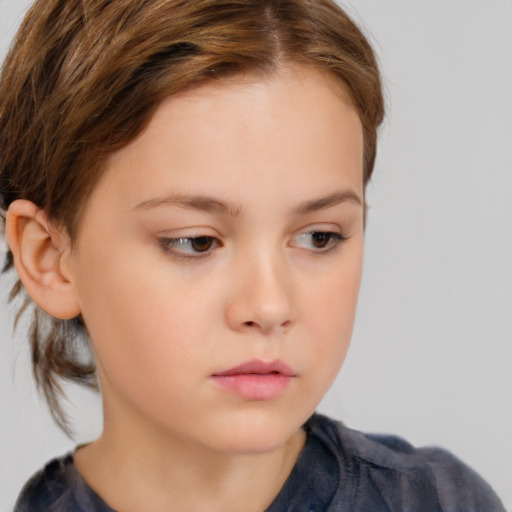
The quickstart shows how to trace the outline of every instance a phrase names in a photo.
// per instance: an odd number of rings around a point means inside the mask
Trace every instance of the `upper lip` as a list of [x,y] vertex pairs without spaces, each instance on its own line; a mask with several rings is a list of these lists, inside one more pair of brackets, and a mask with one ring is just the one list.
[[293,369],[283,361],[277,360],[267,362],[259,360],[252,360],[243,363],[232,368],[214,374],[214,376],[230,376],[242,374],[258,374],[263,375],[275,373],[278,373],[282,375],[292,377],[296,375]]

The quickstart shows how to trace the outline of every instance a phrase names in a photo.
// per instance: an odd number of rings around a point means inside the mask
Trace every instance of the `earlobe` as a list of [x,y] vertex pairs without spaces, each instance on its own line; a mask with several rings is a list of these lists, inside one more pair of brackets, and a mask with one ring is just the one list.
[[44,211],[28,200],[15,200],[9,207],[6,218],[6,230],[7,240],[13,255],[15,266],[19,276],[25,288],[34,301],[45,311],[56,318],[65,319],[72,318],[80,314],[80,309],[69,271],[63,262],[70,249],[70,244],[68,236],[50,223]]

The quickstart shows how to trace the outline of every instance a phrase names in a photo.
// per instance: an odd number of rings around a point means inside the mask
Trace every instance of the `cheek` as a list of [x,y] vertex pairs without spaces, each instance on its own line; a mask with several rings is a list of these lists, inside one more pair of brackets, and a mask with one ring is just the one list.
[[208,296],[199,294],[167,265],[158,266],[141,258],[121,258],[121,254],[110,254],[110,258],[90,260],[91,264],[84,268],[84,279],[79,283],[83,315],[89,330],[98,362],[113,381],[123,385],[136,374],[143,388],[145,375],[155,383],[164,384],[181,371],[186,371],[187,365],[196,358],[194,351],[198,349],[197,340],[210,323],[203,303],[216,304]]
[[205,339],[209,322],[207,318],[198,318],[193,313],[201,309],[201,305],[188,296],[177,299],[180,291],[175,288],[170,291],[161,283],[162,290],[136,280],[122,290],[118,288],[115,295],[104,295],[97,304],[103,306],[105,321],[96,321],[100,316],[95,315],[91,335],[104,397],[110,410],[115,410],[121,404],[128,404],[156,422],[174,421],[172,411],[176,409],[191,417],[194,413],[194,401],[183,397],[195,396],[192,391],[200,392],[202,381],[209,367],[202,354],[200,341]]
[[363,248],[362,241],[354,240],[352,245],[342,255],[338,262],[334,265],[319,279],[314,283],[310,283],[309,307],[303,307],[304,311],[308,314],[316,332],[324,334],[318,338],[328,340],[338,337],[344,338],[351,333],[353,325],[361,280]]
[[362,243],[354,248],[341,264],[320,282],[317,282],[317,286],[314,294],[309,294],[307,307],[303,307],[304,312],[307,316],[304,322],[308,330],[308,338],[312,340],[309,352],[311,360],[318,370],[315,378],[319,381],[325,381],[324,385],[327,389],[335,377],[344,361],[351,339],[354,323],[362,270]]

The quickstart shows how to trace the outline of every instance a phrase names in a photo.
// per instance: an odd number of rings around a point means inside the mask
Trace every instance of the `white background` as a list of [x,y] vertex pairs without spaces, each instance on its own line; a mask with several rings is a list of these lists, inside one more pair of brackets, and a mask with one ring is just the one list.
[[[397,433],[418,445],[432,444],[446,446],[486,478],[512,512],[512,18],[512,0],[353,0],[343,3],[371,34],[384,69],[389,107],[373,182],[367,191],[371,208],[368,219],[365,270],[353,343],[339,378],[319,409],[361,430]],[[52,423],[32,384],[24,325],[12,336],[13,311],[6,306],[8,280],[0,278],[0,512],[9,512],[24,481],[50,458],[70,450],[74,445]],[[90,395],[73,389],[70,396],[78,433],[77,442],[86,442],[100,429],[99,401]],[[0,0],[0,52],[2,56],[27,4],[27,0]]]

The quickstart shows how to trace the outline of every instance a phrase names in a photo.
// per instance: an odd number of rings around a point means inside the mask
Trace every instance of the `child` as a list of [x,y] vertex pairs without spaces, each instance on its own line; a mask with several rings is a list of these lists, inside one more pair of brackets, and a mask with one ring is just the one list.
[[[1,189],[10,253],[6,267],[15,266],[21,282],[13,293],[27,292],[36,304],[31,336],[35,375],[60,426],[67,427],[57,398],[59,377],[102,387],[105,426],[99,439],[50,464],[23,489],[15,510],[151,511],[416,510],[504,510],[486,483],[450,454],[434,449],[417,450],[399,438],[362,435],[313,412],[344,361],[352,328],[361,273],[365,210],[365,189],[374,167],[377,129],[384,114],[379,74],[370,45],[349,18],[331,1],[87,0],[80,3],[46,0],[33,5],[6,62],[0,83]],[[86,333],[96,361],[85,361],[77,341]]]

